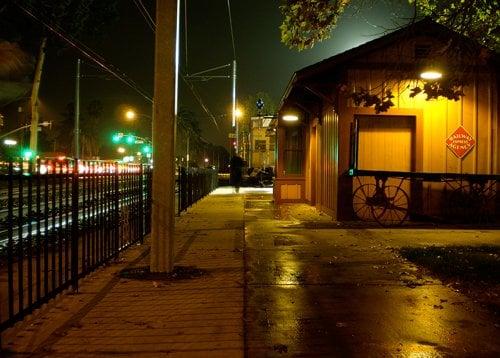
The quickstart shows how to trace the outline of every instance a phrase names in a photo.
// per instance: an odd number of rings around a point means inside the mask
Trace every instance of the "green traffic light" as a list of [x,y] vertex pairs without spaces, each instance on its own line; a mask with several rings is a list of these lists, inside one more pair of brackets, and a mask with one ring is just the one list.
[[34,155],[33,151],[29,149],[24,149],[22,152],[22,157],[26,160],[27,160],[31,159]]
[[113,134],[112,139],[113,142],[115,143],[119,143],[122,137],[122,134],[120,133],[115,133],[117,134]]
[[135,142],[135,136],[134,136],[130,134],[128,136],[127,134],[126,140],[127,144],[134,144]]
[[146,154],[147,154],[151,153],[152,149],[151,146],[147,145],[146,145],[142,148],[142,152]]

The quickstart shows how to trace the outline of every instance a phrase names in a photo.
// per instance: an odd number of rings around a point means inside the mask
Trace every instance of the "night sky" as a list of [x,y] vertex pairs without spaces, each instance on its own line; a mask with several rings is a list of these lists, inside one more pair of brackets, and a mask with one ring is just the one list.
[[[238,65],[238,95],[240,99],[260,91],[268,92],[278,102],[293,72],[301,68],[378,37],[388,29],[395,28],[394,21],[405,22],[401,18],[410,16],[411,11],[406,0],[373,1],[371,6],[358,7],[361,1],[354,1],[339,23],[331,39],[303,52],[287,49],[280,41],[279,27],[281,19],[277,0],[233,0],[231,4]],[[119,19],[110,26],[99,43],[87,43],[110,63],[118,67],[149,93],[153,95],[154,35],[131,0],[120,0],[119,5]],[[181,44],[182,73],[192,73],[230,63],[233,57],[226,0],[188,0],[188,61],[186,69],[184,37]],[[102,100],[105,108],[105,119],[102,124],[101,132],[102,140],[108,140],[112,130],[126,128],[124,120],[120,120],[120,111],[126,104],[135,107],[139,112],[151,115],[151,105],[138,94],[118,81],[94,76],[104,74],[86,61],[82,67],[81,96],[82,106],[94,99]],[[200,117],[204,137],[216,144],[227,145],[227,135],[230,130],[231,84],[230,79],[215,79],[208,82],[195,82],[196,88],[213,114],[227,116],[219,118],[219,133],[181,80],[180,105],[196,112]],[[49,52],[41,90],[42,112],[43,119],[50,120],[64,111],[66,104],[74,100],[74,74],[76,55],[75,51],[67,51],[57,54]],[[148,135],[149,120],[143,117],[138,134]],[[154,18],[154,0],[144,0],[144,4],[150,9]],[[224,69],[219,74],[229,74],[231,69]]]

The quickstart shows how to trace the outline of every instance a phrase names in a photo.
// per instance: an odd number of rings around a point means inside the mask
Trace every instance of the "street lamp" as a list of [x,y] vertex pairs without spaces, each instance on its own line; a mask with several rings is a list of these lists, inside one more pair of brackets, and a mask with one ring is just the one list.
[[118,147],[117,150],[118,153],[122,154],[126,152],[126,149],[123,147]]
[[420,75],[421,78],[425,80],[437,80],[442,78],[442,73],[438,71],[434,70],[425,70],[427,71],[423,71]]
[[235,121],[235,129],[236,143],[235,153],[238,154],[239,150],[239,130],[238,119],[243,116],[243,113],[241,109],[240,108],[236,108],[233,113],[236,120]]
[[283,115],[282,119],[285,121],[290,122],[295,122],[299,120],[299,117],[297,115],[293,114],[285,114],[287,115]]
[[126,110],[125,109],[124,115],[125,119],[129,121],[133,121],[139,118],[140,117],[144,117],[150,119],[152,119],[152,117],[148,115],[142,113],[138,113],[138,112],[131,108],[130,108]]
[[17,145],[17,141],[12,139],[5,139],[3,143],[5,144],[3,145],[9,146],[13,146]]
[[131,109],[127,109],[125,113],[125,117],[126,119],[131,121],[136,119],[137,117],[137,115],[135,111]]

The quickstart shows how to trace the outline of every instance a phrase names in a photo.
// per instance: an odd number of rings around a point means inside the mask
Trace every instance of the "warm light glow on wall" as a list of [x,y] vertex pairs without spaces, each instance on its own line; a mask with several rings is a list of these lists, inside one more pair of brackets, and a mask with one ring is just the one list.
[[427,80],[437,80],[441,78],[442,78],[442,73],[438,71],[434,70],[427,70],[423,72],[420,75],[421,78]]
[[299,117],[296,115],[291,114],[287,114],[282,117],[283,120],[289,122],[294,122],[299,120]]

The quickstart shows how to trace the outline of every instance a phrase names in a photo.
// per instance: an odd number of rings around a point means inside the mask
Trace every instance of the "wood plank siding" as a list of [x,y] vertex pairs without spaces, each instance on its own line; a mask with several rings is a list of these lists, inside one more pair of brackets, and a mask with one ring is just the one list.
[[[278,203],[289,194],[283,195],[279,185],[300,185],[300,197],[293,197],[295,201],[309,202],[339,220],[353,220],[352,193],[361,183],[354,183],[349,173],[350,168],[375,170],[435,173],[500,174],[500,103],[499,96],[498,55],[484,48],[477,48],[477,55],[470,56],[466,65],[457,62],[458,54],[447,52],[453,39],[466,44],[468,49],[477,46],[447,29],[427,19],[300,70],[294,74],[283,96],[280,112],[295,111],[301,115],[304,132],[304,175],[287,175],[279,164],[283,159],[283,145],[278,144],[278,167],[275,197]],[[423,84],[418,75],[428,67],[439,69],[445,77],[453,73],[466,73],[468,82],[463,88],[464,95],[457,101],[440,98],[427,101],[424,92],[412,97],[410,89]],[[454,190],[449,184],[426,182],[412,182],[402,186],[424,215],[433,215],[443,211],[446,199],[446,190]],[[385,112],[377,113],[373,107],[356,106],[350,95],[362,89],[377,95],[391,91],[394,105]],[[447,147],[446,140],[458,127],[463,127],[475,141],[474,147],[461,159]],[[284,144],[286,124],[280,122],[278,126],[279,140]],[[292,193],[299,195],[296,186]]]
[[330,215],[336,217],[336,207],[338,188],[338,171],[339,149],[340,145],[339,140],[339,117],[332,106],[325,106],[323,111],[321,125],[317,125],[317,154],[315,159],[317,164],[316,181],[317,194],[316,195],[318,201],[317,206]]

